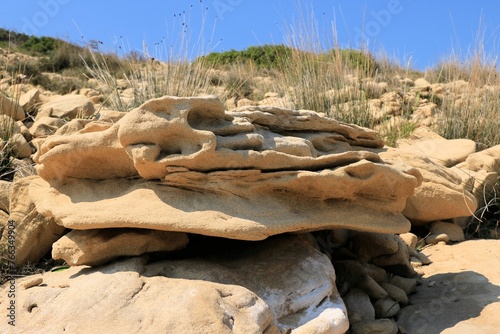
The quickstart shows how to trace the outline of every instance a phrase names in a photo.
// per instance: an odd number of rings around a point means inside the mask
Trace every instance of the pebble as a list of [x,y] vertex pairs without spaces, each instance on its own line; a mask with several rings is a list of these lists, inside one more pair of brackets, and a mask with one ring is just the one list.
[[28,289],[32,287],[41,285],[43,282],[43,278],[41,277],[34,277],[22,283],[22,285],[24,289]]
[[390,318],[398,314],[400,310],[400,306],[399,303],[394,300],[390,298],[386,298],[386,299],[376,301],[374,304],[375,312],[377,318]]
[[391,334],[398,334],[398,327],[392,320],[388,319],[379,319],[377,320],[365,321],[354,324],[351,324],[350,331],[353,334],[372,334],[376,333]]
[[417,283],[417,280],[412,278],[406,278],[395,275],[390,279],[390,283],[396,286],[402,290],[408,295],[415,291]]
[[425,238],[426,243],[429,244],[433,245],[438,244],[441,242],[445,244],[448,242],[449,242],[449,238],[447,234],[431,234]]

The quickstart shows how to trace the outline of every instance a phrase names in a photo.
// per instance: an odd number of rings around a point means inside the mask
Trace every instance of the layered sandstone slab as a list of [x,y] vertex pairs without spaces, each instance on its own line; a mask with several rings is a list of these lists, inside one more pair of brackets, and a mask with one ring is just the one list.
[[409,223],[401,214],[407,199],[422,180],[418,170],[409,167],[385,165],[377,154],[363,149],[378,148],[384,144],[374,131],[340,122],[311,111],[282,109],[273,107],[245,107],[226,112],[218,98],[209,96],[192,98],[165,97],[149,101],[126,115],[113,125],[93,122],[74,134],[48,137],[41,145],[35,158],[40,178],[30,186],[30,193],[39,210],[65,227],[76,229],[131,227],[194,233],[246,240],[259,240],[275,234],[340,227],[366,231],[402,233],[409,229]]

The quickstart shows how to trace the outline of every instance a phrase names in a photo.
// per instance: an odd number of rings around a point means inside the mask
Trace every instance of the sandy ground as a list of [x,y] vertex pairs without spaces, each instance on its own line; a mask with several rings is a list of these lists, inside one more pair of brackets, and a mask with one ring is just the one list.
[[437,333],[458,334],[495,334],[500,333],[500,240],[471,240],[452,245],[439,245],[430,247],[422,250],[434,263],[424,267],[423,285],[418,286],[417,293],[410,297],[410,305],[404,308],[400,315],[398,323],[406,329],[408,334],[433,334]]

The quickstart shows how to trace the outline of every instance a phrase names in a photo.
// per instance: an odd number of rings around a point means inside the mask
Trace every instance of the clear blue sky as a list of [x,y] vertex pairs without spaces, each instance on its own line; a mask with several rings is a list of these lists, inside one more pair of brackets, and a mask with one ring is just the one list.
[[[191,0],[182,1],[166,0],[119,1],[73,0],[2,0],[0,16],[0,27],[30,34],[58,37],[78,43],[97,39],[102,42],[101,48],[118,52],[134,50],[141,51],[146,43],[150,54],[162,58],[170,47],[178,50],[184,29],[189,37],[192,55],[198,55],[200,44],[207,51],[240,50],[252,45],[284,42],[288,27],[295,20],[303,21],[314,11],[320,37],[326,43],[332,40],[332,26],[336,27],[338,43],[344,47],[359,47],[361,38],[368,43],[370,50],[376,54],[382,50],[391,57],[404,61],[411,58],[415,67],[422,68],[435,64],[441,59],[450,55],[453,49],[464,56],[477,40],[477,34],[482,32],[488,54],[494,57],[500,44],[500,0],[459,1],[455,0],[366,0],[362,1],[278,0]],[[200,34],[204,36],[202,42],[197,42]]]

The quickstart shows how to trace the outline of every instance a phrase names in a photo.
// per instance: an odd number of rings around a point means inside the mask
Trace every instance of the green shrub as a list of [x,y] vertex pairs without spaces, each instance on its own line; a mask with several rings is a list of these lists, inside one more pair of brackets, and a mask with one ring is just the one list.
[[232,50],[223,52],[213,52],[203,57],[198,58],[197,60],[205,62],[212,66],[217,66],[241,64],[251,63],[264,68],[276,68],[281,66],[283,61],[291,56],[292,49],[283,45],[264,45],[262,46],[253,46],[241,51]]

